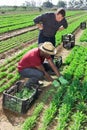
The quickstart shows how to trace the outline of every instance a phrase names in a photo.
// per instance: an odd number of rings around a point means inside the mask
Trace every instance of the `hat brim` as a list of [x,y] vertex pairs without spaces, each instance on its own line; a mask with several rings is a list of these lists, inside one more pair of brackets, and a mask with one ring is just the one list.
[[39,49],[45,53],[49,54],[50,55],[55,55],[56,54],[55,51],[52,51],[52,52],[48,50],[48,51],[43,49],[42,46],[39,46]]

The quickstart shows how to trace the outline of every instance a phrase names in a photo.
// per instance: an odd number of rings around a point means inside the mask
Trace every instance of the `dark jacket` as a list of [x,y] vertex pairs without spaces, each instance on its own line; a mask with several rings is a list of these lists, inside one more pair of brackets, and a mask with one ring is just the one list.
[[42,31],[44,36],[48,37],[52,37],[55,36],[56,32],[58,31],[59,27],[63,26],[65,28],[69,27],[68,26],[67,20],[65,18],[60,22],[56,21],[55,14],[53,13],[44,13],[46,14],[42,14],[42,15],[37,17],[34,19],[34,23],[37,24],[41,22],[43,25],[43,30]]

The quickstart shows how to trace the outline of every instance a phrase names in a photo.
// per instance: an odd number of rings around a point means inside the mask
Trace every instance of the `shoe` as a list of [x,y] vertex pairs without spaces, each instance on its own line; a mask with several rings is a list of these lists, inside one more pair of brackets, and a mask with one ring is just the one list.
[[38,81],[37,85],[39,86],[43,86],[43,82],[39,81]]

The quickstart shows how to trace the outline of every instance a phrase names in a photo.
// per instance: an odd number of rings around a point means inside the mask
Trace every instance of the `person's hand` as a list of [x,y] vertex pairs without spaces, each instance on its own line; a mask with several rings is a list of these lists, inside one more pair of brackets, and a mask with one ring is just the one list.
[[40,29],[38,30],[43,30],[43,25],[44,24],[41,23],[37,24],[37,27]]
[[62,26],[57,30],[60,31],[64,30],[64,27]]

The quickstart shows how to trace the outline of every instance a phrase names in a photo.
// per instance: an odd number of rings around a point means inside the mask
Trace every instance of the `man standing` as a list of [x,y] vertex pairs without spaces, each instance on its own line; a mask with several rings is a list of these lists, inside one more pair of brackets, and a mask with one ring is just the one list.
[[38,44],[43,43],[47,41],[51,42],[55,47],[55,36],[57,31],[62,30],[66,28],[67,28],[68,24],[67,25],[67,20],[65,18],[66,13],[64,9],[63,8],[59,8],[61,9],[58,9],[56,13],[48,13],[42,14],[42,15],[37,17],[34,19],[34,23],[36,24],[40,31],[38,40]]
[[51,44],[53,43],[47,42],[46,42],[42,44],[37,48],[35,48],[31,50],[23,56],[23,57],[18,64],[18,70],[20,75],[25,78],[29,78],[29,80],[26,85],[28,87],[32,85],[33,84],[37,84],[38,86],[38,81],[44,78],[44,76],[46,80],[49,81],[53,81],[53,80],[49,73],[47,72],[46,67],[45,65],[44,67],[44,60],[47,59],[49,65],[55,73],[59,78],[60,74],[58,70],[58,69],[53,62],[51,56],[49,55],[55,55],[56,53],[55,47]]

